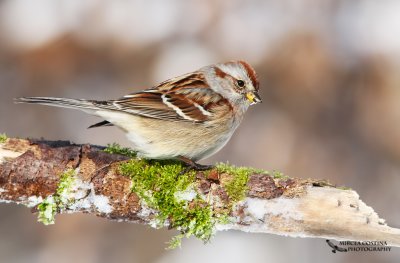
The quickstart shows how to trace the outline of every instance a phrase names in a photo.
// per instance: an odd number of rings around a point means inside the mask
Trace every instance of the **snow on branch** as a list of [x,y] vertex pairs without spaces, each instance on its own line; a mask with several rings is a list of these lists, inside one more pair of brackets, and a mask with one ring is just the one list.
[[107,148],[85,144],[79,145],[64,141],[44,141],[7,138],[3,135],[0,139],[0,202],[21,204],[31,207],[33,211],[38,213],[38,220],[46,224],[54,224],[54,215],[62,213],[87,212],[107,219],[145,224],[155,227],[166,227],[177,230],[181,233],[172,242],[171,246],[179,245],[180,238],[193,235],[205,241],[218,231],[233,229],[248,232],[269,233],[294,237],[309,237],[339,240],[375,240],[384,241],[393,246],[400,246],[400,230],[386,225],[372,209],[359,199],[359,195],[353,190],[337,188],[322,181],[290,178],[279,173],[271,173],[250,168],[241,168],[220,164],[210,171],[181,173],[185,169],[180,163],[171,161],[158,162],[137,159],[129,149],[122,149],[116,145]]

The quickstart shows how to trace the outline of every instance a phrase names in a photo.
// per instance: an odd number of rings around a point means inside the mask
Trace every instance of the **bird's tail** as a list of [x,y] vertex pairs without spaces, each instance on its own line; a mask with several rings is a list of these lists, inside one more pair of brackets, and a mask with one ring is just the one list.
[[99,109],[94,103],[95,101],[86,100],[82,99],[57,98],[54,97],[21,97],[23,98],[18,98],[14,99],[15,103],[24,103],[39,104],[51,106],[68,108],[84,110],[85,111],[93,111]]
[[[98,112],[100,110],[111,110],[109,102],[105,101],[101,101],[80,99],[59,98],[51,97],[22,97],[14,99],[15,103],[23,103],[38,104],[59,107],[75,109],[81,110],[87,113],[96,115],[103,118]],[[103,121],[90,126],[87,128],[92,128],[104,126],[114,126],[111,122],[107,121]]]

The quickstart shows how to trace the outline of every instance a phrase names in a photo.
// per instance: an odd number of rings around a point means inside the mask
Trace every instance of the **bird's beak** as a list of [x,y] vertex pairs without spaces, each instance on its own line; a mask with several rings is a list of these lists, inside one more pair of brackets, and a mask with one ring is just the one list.
[[259,103],[263,102],[262,101],[262,100],[258,93],[255,91],[251,91],[253,92],[248,92],[246,93],[246,97],[251,103],[251,105]]

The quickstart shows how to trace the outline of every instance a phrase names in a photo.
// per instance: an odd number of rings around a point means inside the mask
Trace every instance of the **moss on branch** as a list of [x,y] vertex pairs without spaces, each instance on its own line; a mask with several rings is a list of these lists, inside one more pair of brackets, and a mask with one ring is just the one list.
[[120,169],[122,174],[132,179],[132,191],[139,195],[139,196],[146,206],[157,211],[153,224],[157,227],[162,227],[167,223],[172,227],[178,229],[181,234],[173,238],[170,243],[170,247],[173,248],[180,246],[180,241],[182,237],[187,237],[194,236],[206,242],[212,237],[214,225],[219,218],[214,214],[212,207],[203,198],[195,186],[195,172],[191,171],[181,174],[185,167],[180,162],[166,161],[159,161],[139,160],[133,159],[129,161],[121,164]]
[[121,147],[119,144],[115,143],[111,143],[113,144],[108,144],[106,148],[105,147],[104,152],[111,154],[118,154],[126,156],[131,158],[135,158],[137,155],[136,151],[126,147]]
[[0,143],[5,143],[8,137],[7,136],[5,133],[0,133]]
[[43,223],[45,225],[55,224],[55,215],[63,210],[69,206],[74,200],[70,198],[70,195],[76,179],[75,173],[76,172],[72,169],[66,171],[60,175],[60,180],[58,184],[56,192],[54,194],[47,197],[37,206],[38,212],[38,221]]
[[250,232],[272,233],[297,237],[321,237],[342,240],[386,240],[391,244],[400,245],[399,229],[388,227],[383,220],[369,207],[362,202],[356,192],[337,187],[323,180],[290,178],[279,172],[268,172],[251,168],[236,167],[226,164],[218,164],[215,168],[208,171],[194,171],[181,174],[184,169],[182,163],[170,161],[151,161],[132,158],[134,154],[132,150],[115,145],[104,148],[87,144],[79,145],[64,141],[29,140],[9,138],[3,134],[0,146],[0,202],[12,202],[36,208],[39,212],[39,220],[46,224],[54,223],[55,214],[65,212],[81,212],[92,213],[103,218],[147,224],[157,227],[174,228],[181,232],[169,242],[171,247],[179,246],[183,237],[195,236],[206,242],[210,239],[216,230],[235,229]]

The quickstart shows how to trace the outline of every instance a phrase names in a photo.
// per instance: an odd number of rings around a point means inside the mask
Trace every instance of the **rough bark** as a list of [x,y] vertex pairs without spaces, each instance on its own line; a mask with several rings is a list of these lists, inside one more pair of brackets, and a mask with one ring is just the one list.
[[[18,139],[7,139],[4,143],[0,143],[0,202],[13,202],[33,207],[33,212],[40,201],[56,192],[62,173],[69,169],[74,169],[83,187],[78,198],[80,205],[69,206],[66,212],[83,212],[92,213],[104,218],[150,224],[156,212],[143,205],[138,195],[131,191],[131,180],[120,173],[118,167],[120,163],[126,161],[129,157],[117,154],[110,154],[103,151],[103,147],[88,145],[78,145],[63,141],[41,141]],[[289,178],[277,178],[271,175],[254,173],[248,178],[248,190],[244,199],[237,202],[230,214],[233,220],[226,224],[216,224],[216,230],[228,230],[232,229],[250,232],[270,233],[295,237],[314,237],[341,240],[376,240],[385,241],[394,246],[400,246],[400,230],[387,226],[372,209],[362,202],[355,191],[340,189],[320,181]],[[206,178],[200,171],[196,177],[199,192],[206,194],[208,199],[215,197],[222,202],[229,198],[221,185],[223,179],[233,175],[221,174],[214,169]]]

